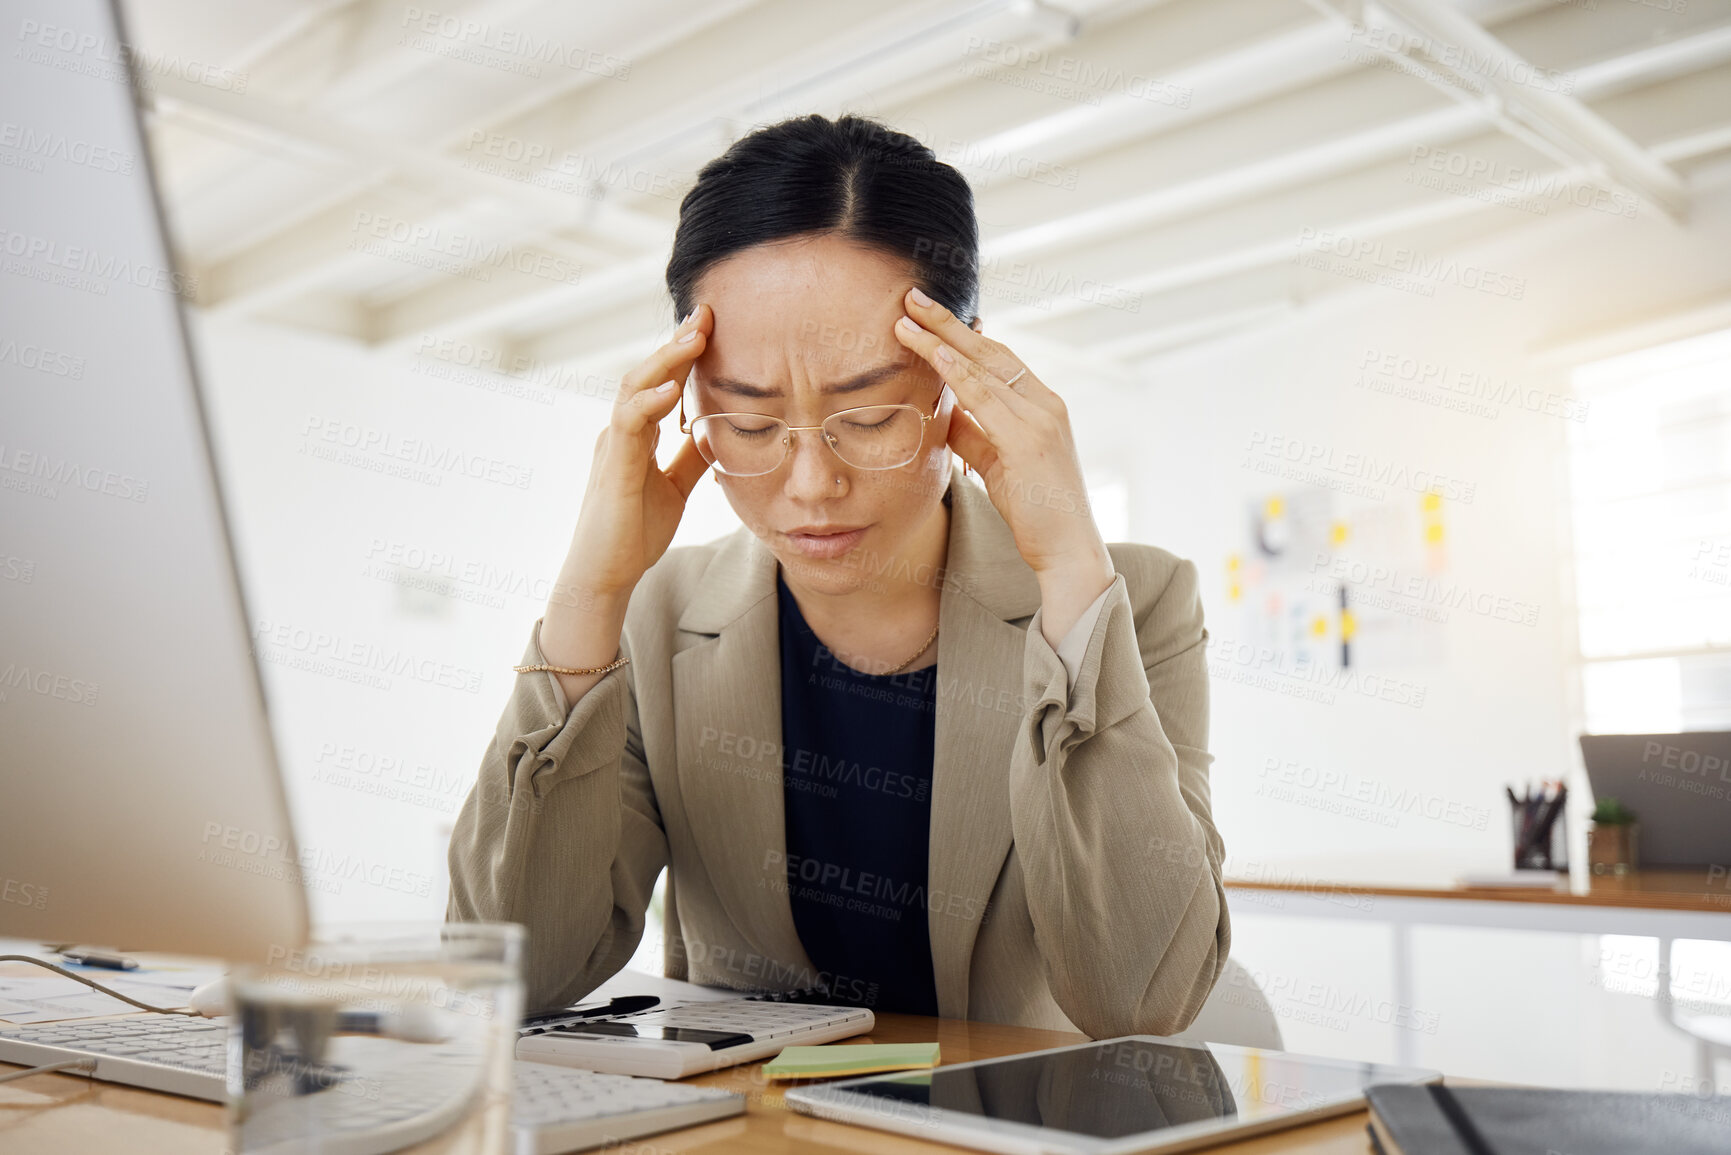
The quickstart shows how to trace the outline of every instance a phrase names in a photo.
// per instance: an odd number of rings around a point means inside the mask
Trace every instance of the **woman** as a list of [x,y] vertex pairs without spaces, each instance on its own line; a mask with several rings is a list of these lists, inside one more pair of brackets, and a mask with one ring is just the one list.
[[[976,222],[968,184],[917,141],[866,119],[807,117],[754,131],[704,168],[683,203],[666,279],[681,322],[671,340],[627,376],[595,458],[568,557],[451,841],[451,919],[508,919],[528,926],[527,998],[537,1010],[574,1002],[622,967],[639,944],[654,880],[667,865],[667,973],[736,989],[826,988],[832,997],[881,1009],[1080,1030],[1095,1036],[1182,1030],[1197,1013],[1228,956],[1229,924],[1220,880],[1223,846],[1210,817],[1203,621],[1194,565],[1148,545],[1105,544],[1090,515],[1064,402],[1008,349],[980,334]],[[707,546],[668,550],[689,493],[710,468],[745,526]],[[655,458],[661,422],[678,410],[683,442],[664,471]]]

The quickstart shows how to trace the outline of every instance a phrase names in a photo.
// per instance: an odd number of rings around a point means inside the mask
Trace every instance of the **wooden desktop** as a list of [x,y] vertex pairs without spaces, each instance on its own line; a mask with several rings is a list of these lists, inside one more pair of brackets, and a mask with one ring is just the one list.
[[[0,1085],[0,1155],[47,1152],[63,1155],[124,1151],[132,1155],[219,1155],[227,1150],[223,1108],[211,1103],[55,1073]],[[826,1152],[878,1155],[955,1152],[958,1148],[866,1128],[818,1120],[787,1110],[782,1084],[765,1081],[758,1063],[687,1079],[690,1083],[723,1087],[746,1095],[744,1116],[633,1140],[604,1150],[643,1155]],[[945,1065],[1086,1041],[1076,1033],[882,1013],[873,1032],[856,1042],[938,1041]],[[1210,1149],[1232,1155],[1363,1155],[1370,1150],[1362,1108],[1349,1114]],[[0,1072],[19,1069],[0,1063]]]
[[[1312,876],[1227,880],[1228,892],[1238,902],[1280,896],[1283,912],[1338,917],[1349,910],[1365,917],[1476,925],[1529,925],[1556,921],[1551,930],[1612,931],[1595,923],[1659,917],[1709,919],[1722,938],[1731,918],[1731,889],[1723,878],[1693,871],[1646,870],[1624,876],[1590,876],[1585,889],[1532,890],[1320,880]],[[217,1104],[51,1073],[0,1085],[0,1155],[45,1152],[67,1155],[124,1150],[142,1155],[217,1155],[227,1150],[223,1111]],[[863,1155],[958,1151],[956,1147],[798,1115],[786,1109],[781,1085],[763,1079],[760,1064],[750,1064],[687,1080],[742,1092],[748,1100],[744,1116],[630,1141],[606,1150],[655,1155],[700,1151],[717,1155],[753,1152],[847,1152]],[[1006,1055],[1085,1041],[1082,1034],[882,1013],[872,1034],[856,1041],[889,1042],[939,1041],[945,1064]],[[1363,1155],[1370,1150],[1364,1110],[1211,1149],[1230,1155]],[[0,1063],[0,1072],[19,1069]]]
[[1694,868],[1646,868],[1623,874],[1587,874],[1582,887],[1570,887],[1566,875],[1556,887],[1498,887],[1439,883],[1410,885],[1310,878],[1226,878],[1228,889],[1283,891],[1302,893],[1362,894],[1376,897],[1487,901],[1731,914],[1731,871],[1724,867],[1703,866]]

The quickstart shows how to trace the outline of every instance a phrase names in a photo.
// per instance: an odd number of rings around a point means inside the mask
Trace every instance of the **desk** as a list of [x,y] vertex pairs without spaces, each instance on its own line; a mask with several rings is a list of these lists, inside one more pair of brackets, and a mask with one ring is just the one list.
[[[1389,884],[1349,881],[1357,872],[1347,867],[1333,877],[1315,868],[1259,870],[1252,876],[1224,880],[1233,913],[1260,913],[1389,923],[1392,933],[1394,999],[1398,1005],[1415,1006],[1412,972],[1411,928],[1414,924],[1477,927],[1563,933],[1647,936],[1660,940],[1660,959],[1667,959],[1670,941],[1681,938],[1731,941],[1731,878],[1712,868],[1643,870],[1623,876],[1588,874],[1583,885],[1553,888],[1505,888],[1415,883]],[[1396,1031],[1396,1064],[1416,1067],[1414,1033]],[[1655,1001],[1662,1019],[1674,1030],[1668,996]]]
[[1337,876],[1289,871],[1261,871],[1256,876],[1225,879],[1230,896],[1287,913],[1351,917],[1354,910],[1389,919],[1391,910],[1423,914],[1412,921],[1451,925],[1489,926],[1582,933],[1646,934],[1655,936],[1731,939],[1731,877],[1713,877],[1704,869],[1649,869],[1623,876],[1589,875],[1580,888],[1472,887],[1440,882],[1401,884],[1356,881],[1344,870]]
[[[63,1155],[124,1151],[132,1155],[219,1155],[225,1148],[223,1109],[216,1104],[52,1073],[0,1086],[0,1155],[47,1152]],[[687,1080],[742,1092],[748,1097],[745,1116],[635,1140],[609,1150],[645,1155],[699,1152],[727,1155],[768,1152],[818,1152],[863,1155],[955,1155],[960,1149],[874,1130],[818,1120],[788,1111],[780,1087],[761,1078],[761,1064],[749,1064]],[[903,1042],[938,1040],[945,1065],[1085,1041],[1085,1036],[1072,1033],[883,1013],[873,1034],[854,1041]],[[1366,1112],[1362,1111],[1211,1149],[1229,1155],[1363,1155],[1370,1150],[1365,1130]],[[1,1063],[0,1070],[18,1069]]]

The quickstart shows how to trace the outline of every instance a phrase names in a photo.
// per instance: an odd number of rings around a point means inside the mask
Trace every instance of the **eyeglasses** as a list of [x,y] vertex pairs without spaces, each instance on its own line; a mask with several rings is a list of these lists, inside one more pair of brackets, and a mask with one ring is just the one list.
[[926,423],[935,418],[942,392],[929,415],[910,403],[854,407],[827,416],[820,426],[792,427],[779,418],[754,413],[721,413],[698,416],[687,423],[681,396],[679,432],[693,434],[700,453],[718,472],[732,476],[755,476],[773,472],[787,459],[795,431],[819,430],[834,453],[846,464],[866,471],[898,468],[913,461],[923,443]]

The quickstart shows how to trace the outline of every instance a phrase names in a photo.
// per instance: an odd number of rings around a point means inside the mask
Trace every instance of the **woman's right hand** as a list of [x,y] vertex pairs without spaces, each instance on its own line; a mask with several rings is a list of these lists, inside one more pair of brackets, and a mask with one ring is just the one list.
[[593,598],[628,597],[640,578],[665,552],[680,521],[688,495],[709,467],[688,434],[665,472],[656,460],[660,423],[674,411],[692,365],[706,347],[713,315],[707,307],[699,304],[665,344],[625,376],[609,422],[597,439],[593,462],[568,560],[581,566],[572,575]]
[[[626,604],[639,579],[667,550],[683,514],[687,497],[709,467],[689,434],[664,472],[656,459],[660,424],[675,408],[692,365],[705,349],[713,326],[713,311],[700,304],[664,345],[625,376],[609,422],[599,436],[573,539],[542,623],[541,650],[550,664],[583,668],[608,664],[616,655]],[[558,675],[572,704],[599,677]]]

